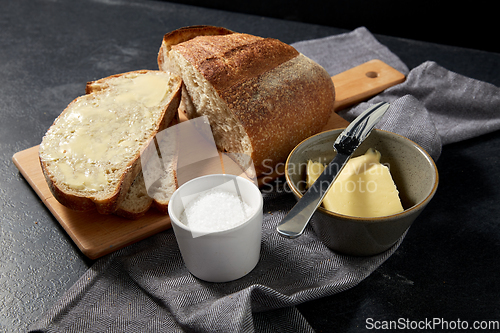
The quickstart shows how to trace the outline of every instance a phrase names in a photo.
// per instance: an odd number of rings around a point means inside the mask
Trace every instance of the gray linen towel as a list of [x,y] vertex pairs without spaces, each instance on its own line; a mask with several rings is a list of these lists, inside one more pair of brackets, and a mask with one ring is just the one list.
[[383,61],[404,74],[408,74],[408,67],[394,54],[385,46],[379,43],[371,33],[365,27],[361,27],[347,33],[311,40],[303,41],[292,44],[293,47],[325,68],[331,77],[335,75],[371,60],[378,59]]
[[361,103],[356,107],[340,112],[341,116],[348,120],[352,120],[370,105],[384,100],[392,104],[389,111],[378,125],[379,128],[390,130],[407,137],[421,145],[434,159],[438,159],[442,145],[464,140],[500,129],[500,89],[494,85],[457,74],[442,67],[434,62],[428,61],[410,71],[405,82],[390,88],[365,103]]
[[382,255],[366,258],[341,256],[327,249],[308,228],[303,236],[294,241],[285,241],[275,230],[277,224],[294,203],[293,196],[282,186],[269,194],[264,193],[264,219],[261,258],[255,269],[246,276],[236,281],[225,283],[208,283],[193,277],[185,268],[172,230],[166,231],[98,260],[77,282],[58,303],[32,327],[44,332],[163,332],[167,331],[224,332],[306,332],[312,330],[294,305],[340,292],[356,285],[365,278],[394,252],[401,241]]
[[[355,286],[368,276],[397,250],[404,237],[387,252],[371,257],[349,257],[332,252],[317,239],[311,228],[307,228],[303,236],[293,241],[281,238],[275,231],[276,226],[295,201],[288,188],[279,183],[262,189],[264,200],[264,216],[261,260],[253,271],[239,280],[226,283],[208,283],[193,277],[184,266],[172,230],[163,232],[98,260],[53,307],[30,328],[38,332],[160,332],[168,331],[223,332],[305,332],[313,330],[294,306],[303,302],[338,293]],[[497,87],[469,79],[450,72],[432,63],[426,63],[408,73],[406,66],[363,27],[349,33],[317,40],[301,42],[294,45],[297,49],[323,65],[332,75],[372,59],[380,59],[408,75],[406,82],[388,90],[364,104],[342,112],[350,120],[368,105],[384,99],[393,103],[388,113],[380,123],[380,127],[408,136],[427,149],[434,158],[438,158],[442,143],[452,142],[498,129],[500,125],[498,115],[499,91]]]

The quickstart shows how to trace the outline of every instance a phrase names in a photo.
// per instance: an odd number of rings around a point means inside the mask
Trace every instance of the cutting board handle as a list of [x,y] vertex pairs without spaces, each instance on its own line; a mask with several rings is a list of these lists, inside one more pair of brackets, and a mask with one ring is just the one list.
[[332,77],[336,92],[335,105],[334,107],[336,112],[354,104],[358,103],[371,97],[394,85],[401,83],[405,80],[405,75],[378,59],[374,59],[336,75]]
[[374,59],[336,75],[332,77],[336,94],[333,114],[323,130],[328,130],[338,128],[346,127],[349,123],[345,120],[336,114],[340,110],[368,99],[390,87],[405,81],[405,75],[378,59]]

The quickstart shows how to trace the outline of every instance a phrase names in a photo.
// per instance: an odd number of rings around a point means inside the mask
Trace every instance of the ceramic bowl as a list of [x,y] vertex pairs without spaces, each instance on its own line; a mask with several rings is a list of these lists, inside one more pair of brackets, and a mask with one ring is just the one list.
[[[263,200],[262,195],[258,187],[248,179],[233,175],[223,174],[212,174],[193,179],[185,183],[175,191],[170,200],[168,210],[172,225],[181,254],[187,268],[194,276],[209,282],[226,282],[238,279],[249,273],[258,263],[260,255],[263,213]],[[245,203],[251,207],[253,214],[245,221],[233,227],[219,231],[210,231],[193,228],[182,222],[181,215],[187,205],[201,194],[215,188],[238,195]],[[225,206],[220,203],[215,207],[211,207],[210,210],[216,210]]]
[[[404,137],[391,132],[380,130],[374,130],[355,152],[353,157],[364,154],[368,148],[377,149],[382,154],[381,163],[389,166],[391,174],[398,190],[404,211],[400,213],[387,216],[371,218],[364,218],[348,216],[329,211],[320,206],[311,219],[310,223],[315,233],[328,248],[340,253],[358,256],[368,256],[381,253],[392,247],[402,236],[430,201],[436,192],[438,184],[438,171],[432,158],[419,145]],[[301,198],[305,190],[306,165],[308,160],[319,161],[327,164],[336,156],[332,145],[343,129],[338,129],[320,133],[305,140],[295,147],[286,161],[285,170],[286,181],[297,199]]]

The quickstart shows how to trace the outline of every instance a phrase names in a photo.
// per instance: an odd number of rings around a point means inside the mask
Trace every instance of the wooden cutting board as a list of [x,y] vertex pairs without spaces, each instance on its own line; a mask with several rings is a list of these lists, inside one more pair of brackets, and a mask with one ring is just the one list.
[[[48,187],[42,173],[38,157],[38,145],[14,154],[12,160],[23,176],[84,255],[91,259],[95,259],[167,229],[171,227],[169,217],[153,209],[140,219],[134,220],[129,220],[113,215],[102,215],[96,212],[79,212],[73,211],[60,204],[53,196]],[[358,103],[381,92],[387,88],[404,81],[406,76],[379,60],[373,60],[332,77],[336,91],[335,112],[353,104]],[[323,130],[347,127],[348,122],[334,112]],[[221,156],[222,169],[224,167],[224,160]],[[259,183],[264,182],[260,178]]]

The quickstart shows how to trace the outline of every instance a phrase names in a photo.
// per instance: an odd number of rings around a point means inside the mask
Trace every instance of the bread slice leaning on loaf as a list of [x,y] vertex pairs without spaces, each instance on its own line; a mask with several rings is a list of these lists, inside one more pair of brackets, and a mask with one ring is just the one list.
[[[178,187],[176,167],[177,167],[177,137],[175,125],[179,124],[179,118],[177,113],[176,116],[165,131],[156,136],[156,144],[148,146],[141,156],[141,161],[142,169],[132,184],[126,196],[119,204],[117,209],[114,214],[129,219],[137,219],[143,216],[152,206],[164,214],[168,214],[168,205],[171,197]],[[147,186],[144,176],[145,171],[149,178]]]
[[182,81],[179,76],[161,71],[140,70],[111,76],[87,84],[87,94],[74,99],[54,122],[43,138],[39,150],[39,156],[42,170],[48,185],[55,198],[62,204],[72,209],[82,211],[97,209],[99,213],[107,214],[115,212],[119,204],[125,197],[132,183],[141,170],[140,154],[148,146],[156,134],[167,126],[176,115],[181,97]]
[[132,184],[123,200],[119,204],[114,214],[129,219],[137,219],[143,216],[150,208],[152,206],[153,200],[148,194],[144,179],[142,172],[139,173]]
[[158,56],[158,63],[160,70],[170,71],[181,76],[185,85],[181,105],[189,119],[204,115],[208,117],[218,148],[222,151],[251,156],[257,175],[261,176],[274,173],[276,165],[284,162],[289,153],[299,142],[321,130],[327,122],[333,110],[335,90],[330,76],[325,69],[290,46],[278,40],[233,32],[223,28],[207,26],[195,26],[179,29],[165,35]]

